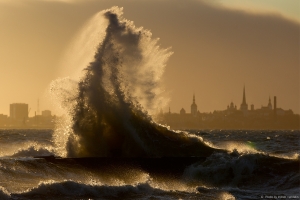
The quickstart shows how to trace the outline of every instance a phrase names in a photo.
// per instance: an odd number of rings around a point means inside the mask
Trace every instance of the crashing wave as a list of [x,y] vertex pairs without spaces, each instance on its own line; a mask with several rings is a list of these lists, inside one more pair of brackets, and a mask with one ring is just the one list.
[[[115,7],[101,12],[95,16],[104,18],[108,21],[103,39],[97,49],[93,61],[84,69],[82,77],[74,89],[74,81],[69,80],[72,90],[62,89],[63,97],[62,105],[66,111],[65,123],[56,130],[56,140],[64,138],[68,157],[87,157],[94,156],[99,157],[112,156],[135,157],[186,156],[209,156],[214,150],[202,141],[201,137],[190,135],[184,132],[175,132],[154,122],[151,115],[157,108],[165,102],[162,96],[161,78],[167,61],[171,54],[170,49],[162,49],[157,43],[158,39],[152,39],[150,31],[140,28],[136,28],[132,22],[123,18],[122,8]],[[65,78],[57,82],[68,82]],[[52,87],[55,92],[60,91]]]

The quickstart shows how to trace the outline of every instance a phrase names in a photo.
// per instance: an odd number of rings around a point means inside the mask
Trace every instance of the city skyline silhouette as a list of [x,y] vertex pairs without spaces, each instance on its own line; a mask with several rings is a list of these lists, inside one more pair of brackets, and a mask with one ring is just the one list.
[[[1,97],[0,102],[0,112],[6,114],[10,113],[7,105],[14,102],[24,102],[29,104],[32,110],[36,110],[36,102],[39,97],[41,102],[40,109],[49,109],[56,113],[47,92],[52,81],[60,77],[71,77],[75,71],[84,69],[91,60],[81,56],[80,51],[75,50],[81,40],[81,34],[92,16],[100,10],[108,8],[116,4],[124,7],[125,16],[133,20],[137,27],[142,26],[147,27],[153,34],[153,38],[160,37],[159,44],[165,48],[171,47],[173,54],[166,64],[166,68],[162,77],[162,94],[166,98],[164,109],[171,108],[178,111],[184,106],[190,103],[188,96],[194,92],[197,96],[199,110],[206,112],[224,109],[224,103],[240,101],[240,91],[244,84],[247,84],[248,103],[259,107],[264,104],[269,95],[278,97],[282,108],[291,109],[296,113],[300,112],[299,104],[300,100],[299,95],[299,19],[291,18],[289,13],[283,10],[283,4],[272,11],[263,9],[256,12],[250,9],[231,9],[220,3],[210,3],[206,1],[190,1],[183,7],[180,2],[158,1],[150,3],[146,1],[132,3],[121,1],[105,1],[100,4],[94,1],[75,3],[70,2],[48,1],[41,3],[31,1],[30,6],[26,6],[0,1],[1,20],[3,28],[0,34],[1,47],[0,71],[1,75],[0,84]],[[79,63],[84,63],[80,69],[75,68]],[[74,62],[68,63],[69,58]],[[61,9],[62,4],[66,9]]]

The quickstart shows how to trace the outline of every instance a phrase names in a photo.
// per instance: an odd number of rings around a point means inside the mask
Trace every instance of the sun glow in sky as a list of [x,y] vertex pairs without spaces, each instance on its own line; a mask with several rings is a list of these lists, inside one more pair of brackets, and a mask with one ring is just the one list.
[[277,96],[278,106],[286,110],[291,108],[296,114],[300,112],[299,104],[300,100],[299,95],[300,88],[299,79],[299,51],[300,9],[298,0],[217,0],[213,1],[203,0],[153,0],[131,0],[127,1],[117,0],[86,1],[80,0],[25,0],[21,1],[13,0],[0,0],[0,113],[9,115],[9,103],[28,103],[31,110],[30,117],[37,109],[37,99],[40,98],[40,110],[54,109],[45,92],[53,80],[67,75],[62,73],[61,64],[71,43],[90,18],[100,11],[116,5],[124,8],[124,17],[135,22],[135,26],[142,26],[152,31],[154,38],[159,37],[162,47],[166,48],[171,46],[174,53],[167,64],[164,79],[166,94],[170,99],[168,106],[162,109],[167,112],[169,106],[172,112],[178,112],[183,107],[189,113],[193,93],[196,93],[196,102],[200,112],[212,112],[216,110],[224,110],[232,100],[237,107],[241,104],[243,85],[246,84],[247,105],[254,104],[256,109],[267,105],[269,97]]

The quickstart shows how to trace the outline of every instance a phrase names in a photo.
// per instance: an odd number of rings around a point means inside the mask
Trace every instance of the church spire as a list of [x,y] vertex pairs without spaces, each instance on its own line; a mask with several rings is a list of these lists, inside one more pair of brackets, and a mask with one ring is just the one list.
[[195,104],[195,94],[193,94],[193,104]]
[[271,111],[272,109],[271,99],[269,95],[269,100],[268,107]]
[[244,112],[244,114],[245,116],[248,109],[248,106],[246,102],[245,85],[244,84],[243,93],[243,101],[240,107],[240,110]]
[[197,110],[198,112],[197,107],[197,106],[195,102],[195,94],[193,94],[193,102],[191,106],[191,112],[192,116],[196,116],[197,114]]

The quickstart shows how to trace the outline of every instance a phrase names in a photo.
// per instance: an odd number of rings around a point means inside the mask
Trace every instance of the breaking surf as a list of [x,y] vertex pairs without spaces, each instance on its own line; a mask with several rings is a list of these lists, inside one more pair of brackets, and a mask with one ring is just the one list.
[[66,87],[62,87],[61,83],[66,84],[66,80],[53,82],[52,89],[53,93],[60,95],[64,94],[62,104],[68,117],[64,124],[56,130],[58,140],[62,140],[60,136],[65,135],[66,157],[104,157],[108,156],[119,157],[136,157],[189,156],[207,156],[216,150],[203,142],[201,137],[181,131],[173,131],[164,126],[157,123],[153,120],[153,113],[159,106],[165,103],[162,94],[161,78],[167,61],[172,52],[168,49],[161,48],[158,44],[158,40],[151,37],[151,32],[142,28],[136,28],[132,22],[123,18],[122,8],[115,7],[101,12],[95,16],[94,23],[98,22],[99,17],[107,20],[106,26],[102,27],[105,31],[96,51],[94,58],[82,72],[83,74],[78,81],[72,81],[70,91],[66,91]]

